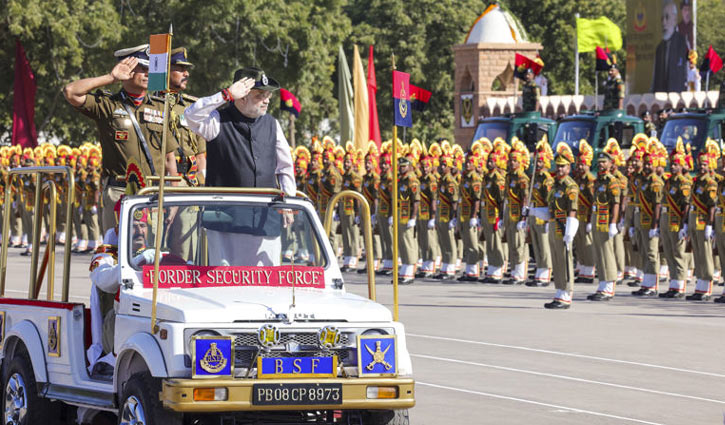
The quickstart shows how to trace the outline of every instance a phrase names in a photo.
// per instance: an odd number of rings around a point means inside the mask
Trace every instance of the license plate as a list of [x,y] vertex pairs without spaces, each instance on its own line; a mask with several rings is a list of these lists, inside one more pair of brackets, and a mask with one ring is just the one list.
[[259,357],[257,362],[258,378],[262,379],[267,378],[315,378],[319,377],[328,378],[336,377],[337,373],[337,356],[330,357]]
[[328,384],[254,384],[252,405],[338,405],[342,404],[342,384]]

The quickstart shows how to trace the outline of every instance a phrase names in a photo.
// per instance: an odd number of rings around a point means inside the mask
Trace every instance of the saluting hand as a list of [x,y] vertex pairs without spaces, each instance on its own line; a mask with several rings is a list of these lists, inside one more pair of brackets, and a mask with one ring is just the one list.
[[111,74],[115,81],[126,81],[132,79],[134,75],[134,70],[138,64],[138,59],[134,57],[128,57],[117,63],[115,67],[112,69]]
[[234,101],[235,100],[245,97],[255,85],[255,80],[248,78],[242,78],[231,85],[228,89],[229,93],[232,97]]

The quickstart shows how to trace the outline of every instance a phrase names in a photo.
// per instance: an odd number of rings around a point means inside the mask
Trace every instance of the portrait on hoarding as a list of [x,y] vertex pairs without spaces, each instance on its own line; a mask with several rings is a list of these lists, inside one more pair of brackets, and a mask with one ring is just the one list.
[[662,20],[662,39],[656,49],[653,73],[652,92],[678,92],[686,90],[688,45],[686,36],[678,32],[678,8],[673,0],[665,0],[663,4],[661,22]]

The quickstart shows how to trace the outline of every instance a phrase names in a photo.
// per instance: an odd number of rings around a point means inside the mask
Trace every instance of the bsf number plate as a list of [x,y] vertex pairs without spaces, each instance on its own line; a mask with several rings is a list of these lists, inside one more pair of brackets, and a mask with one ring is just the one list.
[[253,384],[253,405],[333,405],[342,404],[342,384]]

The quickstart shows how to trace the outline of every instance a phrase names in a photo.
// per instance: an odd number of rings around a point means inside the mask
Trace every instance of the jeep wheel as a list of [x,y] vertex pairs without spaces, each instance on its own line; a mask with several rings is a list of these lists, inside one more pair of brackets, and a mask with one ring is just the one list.
[[119,421],[119,425],[134,425],[138,424],[149,425],[181,425],[181,414],[164,409],[159,400],[158,395],[160,391],[160,381],[151,377],[148,373],[138,373],[131,376],[123,387],[122,396],[120,400]]
[[39,397],[36,391],[36,383],[31,361],[24,347],[20,347],[12,358],[3,375],[3,424],[10,425],[57,424],[59,414],[57,403],[52,403],[47,399]]
[[365,419],[363,423],[366,425],[409,425],[409,417],[407,408],[402,410],[378,411],[368,411],[364,416]]

